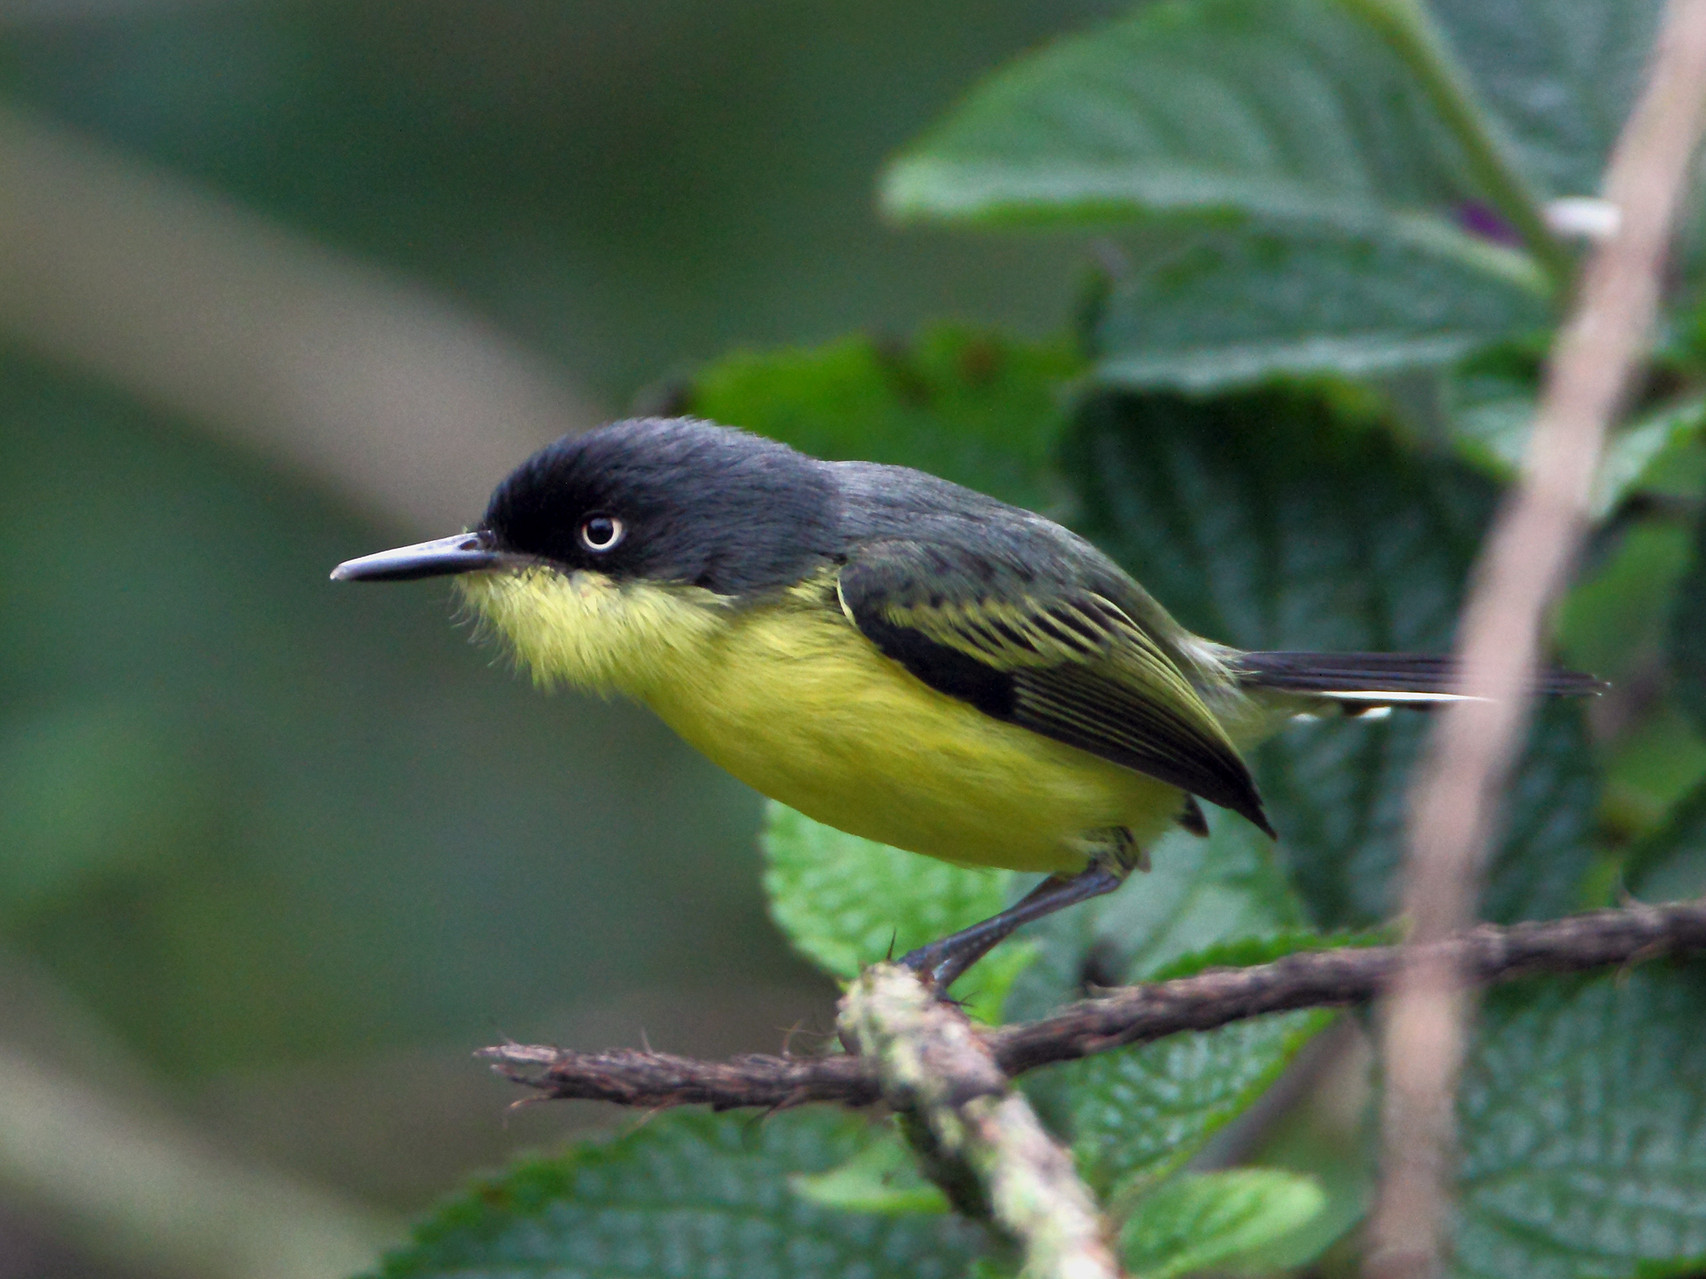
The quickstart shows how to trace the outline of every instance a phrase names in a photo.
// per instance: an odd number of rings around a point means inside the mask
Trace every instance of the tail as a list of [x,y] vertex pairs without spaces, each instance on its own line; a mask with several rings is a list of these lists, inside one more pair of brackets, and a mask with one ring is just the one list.
[[[1459,664],[1452,655],[1387,653],[1324,653],[1273,651],[1242,653],[1235,659],[1234,670],[1242,685],[1327,699],[1342,704],[1349,714],[1380,707],[1401,706],[1423,707],[1467,698],[1460,690]],[[1601,694],[1609,685],[1593,676],[1550,666],[1541,671],[1532,687],[1536,693],[1561,696],[1584,696]]]

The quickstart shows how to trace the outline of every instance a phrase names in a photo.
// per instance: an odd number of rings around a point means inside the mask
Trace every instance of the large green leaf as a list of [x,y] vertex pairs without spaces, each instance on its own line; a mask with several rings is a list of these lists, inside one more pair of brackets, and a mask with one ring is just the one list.
[[1270,234],[1200,233],[1154,254],[1111,287],[1094,336],[1101,356],[1094,372],[1103,383],[1125,387],[1202,389],[1256,382],[1279,373],[1371,374],[1453,362],[1482,344],[1545,325],[1550,313],[1543,283],[1532,275],[1526,260],[1443,227],[1427,239],[1282,237]]
[[1658,0],[1431,0],[1428,5],[1475,82],[1482,103],[1497,116],[1516,145],[1529,172],[1558,195],[1594,195],[1609,151],[1631,106],[1662,6]]
[[1406,65],[1375,29],[1335,0],[1163,0],[1124,19],[1020,59],[980,84],[951,114],[893,162],[883,181],[883,205],[893,216],[998,222],[1081,223],[1157,215],[1253,215],[1363,228],[1383,222],[1392,208],[1440,207],[1472,193],[1456,147]]
[[698,373],[682,407],[695,414],[762,433],[822,458],[866,460],[913,466],[1033,509],[1044,509],[1059,497],[1051,468],[1065,420],[1061,385],[1080,371],[1082,361],[1063,344],[1027,344],[963,326],[939,326],[907,345],[854,337],[819,347],[731,355]]
[[1702,971],[1695,967],[1532,986],[1496,993],[1489,1001],[1461,1085],[1457,1273],[1466,1276],[1589,1279],[1633,1274],[1643,1261],[1660,1274],[1665,1264],[1706,1254],[1706,1010]]
[[[1423,454],[1398,441],[1369,407],[1337,393],[1277,389],[1205,401],[1169,395],[1102,397],[1084,406],[1069,465],[1086,499],[1086,531],[1124,563],[1186,624],[1215,639],[1250,649],[1447,650],[1464,577],[1491,509],[1495,487],[1463,464]],[[1390,913],[1412,771],[1426,717],[1397,712],[1380,722],[1330,720],[1293,726],[1255,753],[1257,777],[1280,837],[1280,848],[1319,925],[1365,925]],[[1558,914],[1576,904],[1587,865],[1596,780],[1578,707],[1547,707],[1513,787],[1504,837],[1489,871],[1483,911],[1495,920]]]
[[1135,1279],[1167,1279],[1208,1269],[1236,1268],[1239,1259],[1282,1242],[1321,1212],[1326,1198],[1314,1179],[1274,1169],[1250,1168],[1180,1177],[1143,1198],[1121,1228],[1120,1257]]
[[[1015,875],[1010,871],[962,867],[860,838],[814,821],[772,800],[768,803],[761,841],[765,856],[764,885],[773,918],[797,949],[838,979],[853,979],[862,967],[922,946],[997,913],[1006,903]],[[993,1021],[1014,978],[1033,956],[1029,944],[1009,942],[981,961],[955,987],[955,994],[974,1014]]]
[[526,1162],[474,1186],[417,1228],[412,1245],[387,1258],[380,1272],[387,1279],[490,1279],[548,1275],[556,1279],[626,1279],[726,1275],[749,1279],[839,1279],[850,1274],[901,1279],[959,1276],[980,1247],[980,1233],[963,1222],[946,1216],[895,1216],[835,1211],[791,1192],[789,1175],[821,1172],[853,1156],[873,1135],[864,1120],[828,1110],[787,1112],[762,1119],[674,1111],[608,1144],[582,1144],[560,1157]]
[[1064,1082],[1075,1152],[1092,1183],[1102,1188],[1117,1183],[1133,1194],[1160,1184],[1202,1150],[1212,1137],[1257,1102],[1305,1044],[1331,1020],[1331,1013],[1307,1011],[1257,1019],[1207,1032],[1181,1035],[1123,1052],[1098,1056],[1085,1065],[1068,1068],[1076,1077]]

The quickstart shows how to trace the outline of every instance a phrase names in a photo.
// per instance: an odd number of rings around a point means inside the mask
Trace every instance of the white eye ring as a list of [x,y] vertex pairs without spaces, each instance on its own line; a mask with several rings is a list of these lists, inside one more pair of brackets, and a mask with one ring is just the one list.
[[583,519],[579,531],[580,540],[587,549],[596,553],[608,552],[620,543],[625,534],[625,524],[613,515],[596,514]]

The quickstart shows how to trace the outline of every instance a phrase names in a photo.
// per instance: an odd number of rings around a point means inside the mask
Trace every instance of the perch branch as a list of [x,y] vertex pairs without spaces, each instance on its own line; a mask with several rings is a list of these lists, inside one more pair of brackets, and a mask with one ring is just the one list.
[[[1250,1017],[1305,1008],[1350,1006],[1373,1000],[1389,987],[1398,968],[1399,948],[1387,946],[1302,952],[1248,968],[1210,970],[1187,978],[1118,990],[1072,1004],[1039,1021],[976,1032],[1008,1078],[1040,1067],[1146,1042],[1188,1030],[1206,1030]],[[500,1074],[535,1090],[541,1099],[591,1099],[646,1109],[701,1103],[717,1108],[781,1108],[812,1101],[859,1106],[875,1103],[883,1096],[869,1058],[839,1054],[820,1057],[749,1055],[716,1062],[628,1049],[587,1052],[544,1046],[506,1044],[479,1050]],[[1706,952],[1706,903],[1690,902],[1660,906],[1639,905],[1505,927],[1482,925],[1435,944],[1436,957],[1453,961],[1466,980],[1481,986],[1543,973],[1561,974]]]

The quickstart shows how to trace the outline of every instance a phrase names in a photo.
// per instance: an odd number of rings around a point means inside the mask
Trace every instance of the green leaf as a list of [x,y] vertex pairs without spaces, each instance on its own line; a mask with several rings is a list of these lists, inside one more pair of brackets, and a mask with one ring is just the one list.
[[1065,419],[1061,384],[1080,373],[1083,362],[1063,344],[1025,344],[982,330],[944,324],[926,332],[909,346],[854,337],[819,347],[731,355],[699,372],[688,393],[685,410],[723,423],[748,428],[824,458],[867,460],[912,466],[1032,509],[1044,509],[1059,498],[1052,466]]
[[1678,586],[1671,621],[1669,649],[1678,703],[1702,731],[1706,731],[1706,511],[1696,523],[1692,560]]
[[1333,239],[1265,234],[1203,233],[1154,256],[1112,286],[1095,335],[1101,355],[1094,376],[1105,384],[1134,388],[1207,389],[1260,381],[1279,373],[1335,373],[1352,376],[1452,363],[1480,345],[1544,325],[1551,315],[1544,286],[1525,259],[1477,242],[1441,224],[1431,237],[1406,240],[1373,237]]
[[1391,210],[1440,207],[1472,194],[1458,150],[1407,66],[1379,33],[1336,0],[1178,0],[1142,6],[1134,15],[1017,60],[982,83],[949,115],[892,163],[881,184],[884,209],[895,217],[1072,225],[1166,215],[1254,215],[1365,230],[1386,221]]
[[1672,460],[1698,443],[1706,426],[1706,399],[1694,395],[1643,413],[1617,431],[1608,442],[1596,479],[1593,497],[1593,515],[1602,516],[1614,509],[1623,498],[1647,485],[1652,478],[1667,469]]
[[389,1279],[538,1275],[564,1279],[630,1279],[635,1276],[724,1274],[749,1279],[840,1279],[845,1275],[958,1277],[981,1245],[978,1231],[953,1217],[897,1217],[830,1210],[788,1190],[789,1175],[818,1173],[851,1157],[871,1138],[863,1120],[825,1110],[783,1112],[766,1118],[671,1111],[613,1142],[580,1144],[562,1157],[524,1162],[476,1185],[417,1228],[412,1244],[387,1258],[379,1273]]
[[1212,1268],[1236,1268],[1240,1258],[1275,1245],[1313,1219],[1325,1206],[1325,1196],[1314,1179],[1274,1169],[1244,1168],[1177,1178],[1145,1195],[1120,1230],[1120,1256],[1134,1279],[1164,1279]]
[[[1183,623],[1213,639],[1252,649],[1447,651],[1463,584],[1493,504],[1495,486],[1467,466],[1408,447],[1373,407],[1344,390],[1276,389],[1204,400],[1169,395],[1103,396],[1085,404],[1067,463],[1085,498],[1083,530],[1130,569]],[[1278,846],[1319,927],[1364,926],[1390,914],[1414,762],[1426,727],[1425,716],[1397,712],[1382,722],[1327,720],[1293,726],[1254,752],[1257,779],[1281,838]],[[1588,865],[1597,780],[1578,705],[1546,706],[1513,787],[1505,834],[1489,870],[1483,911],[1494,920],[1557,915],[1575,906]]]
[[1067,464],[1086,495],[1085,531],[1133,570],[1181,621],[1206,635],[1249,648],[1293,646],[1331,649],[1439,647],[1454,623],[1459,585],[1492,508],[1496,487],[1465,467],[1419,453],[1399,442],[1376,402],[1344,387],[1316,386],[1200,398],[1171,395],[1105,395],[1084,404]]
[[1596,813],[1601,777],[1581,704],[1552,702],[1538,706],[1526,753],[1507,788],[1502,841],[1487,869],[1481,905],[1484,917],[1500,922],[1553,917],[1596,904],[1583,901],[1583,885],[1594,858]]
[[900,953],[997,913],[1005,903],[1014,872],[961,867],[857,837],[816,822],[774,801],[769,801],[761,841],[766,860],[764,879],[773,917],[798,950],[836,977],[852,979],[862,967],[885,957],[891,946]]
[[1696,898],[1706,894],[1706,783],[1697,787],[1674,808],[1663,826],[1646,837],[1628,855],[1630,892],[1644,901],[1670,901]]
[[1498,119],[1516,145],[1529,173],[1557,195],[1597,195],[1606,159],[1633,102],[1657,26],[1661,0],[1431,0],[1427,5],[1476,83],[1480,100]]
[[1689,796],[1706,783],[1706,741],[1672,701],[1660,702],[1618,739],[1615,748],[1606,761],[1601,820],[1606,832],[1615,839],[1645,840],[1666,826]]
[[[761,841],[765,857],[764,885],[774,920],[800,952],[839,979],[850,980],[866,965],[901,954],[998,913],[1007,902],[1015,875],[1009,871],[961,867],[857,837],[814,821],[774,801],[768,801]],[[1009,941],[981,961],[955,987],[955,994],[975,1016],[994,1021],[1009,986],[1034,955],[1030,945]]]
[[946,1213],[950,1204],[941,1189],[924,1178],[918,1167],[918,1159],[890,1120],[885,1135],[872,1141],[845,1163],[822,1173],[795,1173],[789,1179],[789,1186],[796,1194],[820,1206],[840,1210],[891,1214]]
[[[1454,380],[1450,413],[1452,434],[1465,458],[1500,479],[1514,478],[1521,468],[1538,405],[1532,380],[1492,375],[1475,374]],[[1698,442],[1706,425],[1706,400],[1693,395],[1643,412],[1610,436],[1593,489],[1591,515],[1601,519],[1632,493],[1643,488],[1681,452]]]
[[1087,1178],[1099,1188],[1119,1183],[1130,1193],[1157,1184],[1185,1165],[1211,1138],[1250,1107],[1268,1090],[1305,1044],[1330,1023],[1334,1014],[1311,1010],[1252,1019],[1207,1032],[1176,1035],[1138,1048],[1102,1055],[1064,1069],[1073,1075],[1065,1083],[1074,1151]]
[[1633,1274],[1639,1263],[1689,1259],[1706,1252],[1706,1036],[1706,993],[1700,968],[1657,969],[1500,991],[1490,998],[1463,1078],[1460,1102],[1459,1218],[1456,1244],[1458,1273],[1465,1276],[1583,1279]]
[[1622,521],[1592,546],[1591,558],[1560,607],[1558,621],[1560,640],[1570,660],[1614,682],[1641,677],[1641,672],[1661,664],[1671,640],[1675,609],[1681,601],[1678,593],[1693,561],[1693,530],[1666,518]]
[[[1261,959],[1273,956],[1281,936],[1300,946],[1322,944],[1298,930],[1304,914],[1261,835],[1239,819],[1216,813],[1206,841],[1180,833],[1163,840],[1153,852],[1154,869],[1111,895],[1045,921],[1042,957],[1016,984],[1007,1011],[1015,1018],[1033,1016],[1077,992],[1085,976],[1100,984],[1157,979],[1228,961],[1230,945],[1251,946]],[[1069,1136],[1083,1173],[1099,1189],[1123,1180],[1128,1192],[1166,1178],[1265,1092],[1300,1048],[1332,1018],[1330,1013],[1308,1011],[1247,1021],[1202,1034],[1182,1035],[1063,1066],[1028,1082],[1027,1091]]]
[[[1694,529],[1665,515],[1662,508],[1645,518],[1634,511],[1615,521],[1590,544],[1590,553],[1578,579],[1556,611],[1561,653],[1567,664],[1596,673],[1617,688],[1649,684],[1666,663],[1676,609],[1689,607],[1679,593],[1694,557]],[[1615,844],[1642,837],[1664,823],[1668,810],[1706,778],[1706,740],[1702,740],[1700,724],[1687,714],[1687,687],[1674,696],[1641,700],[1637,715],[1601,747],[1605,777],[1599,821]]]

